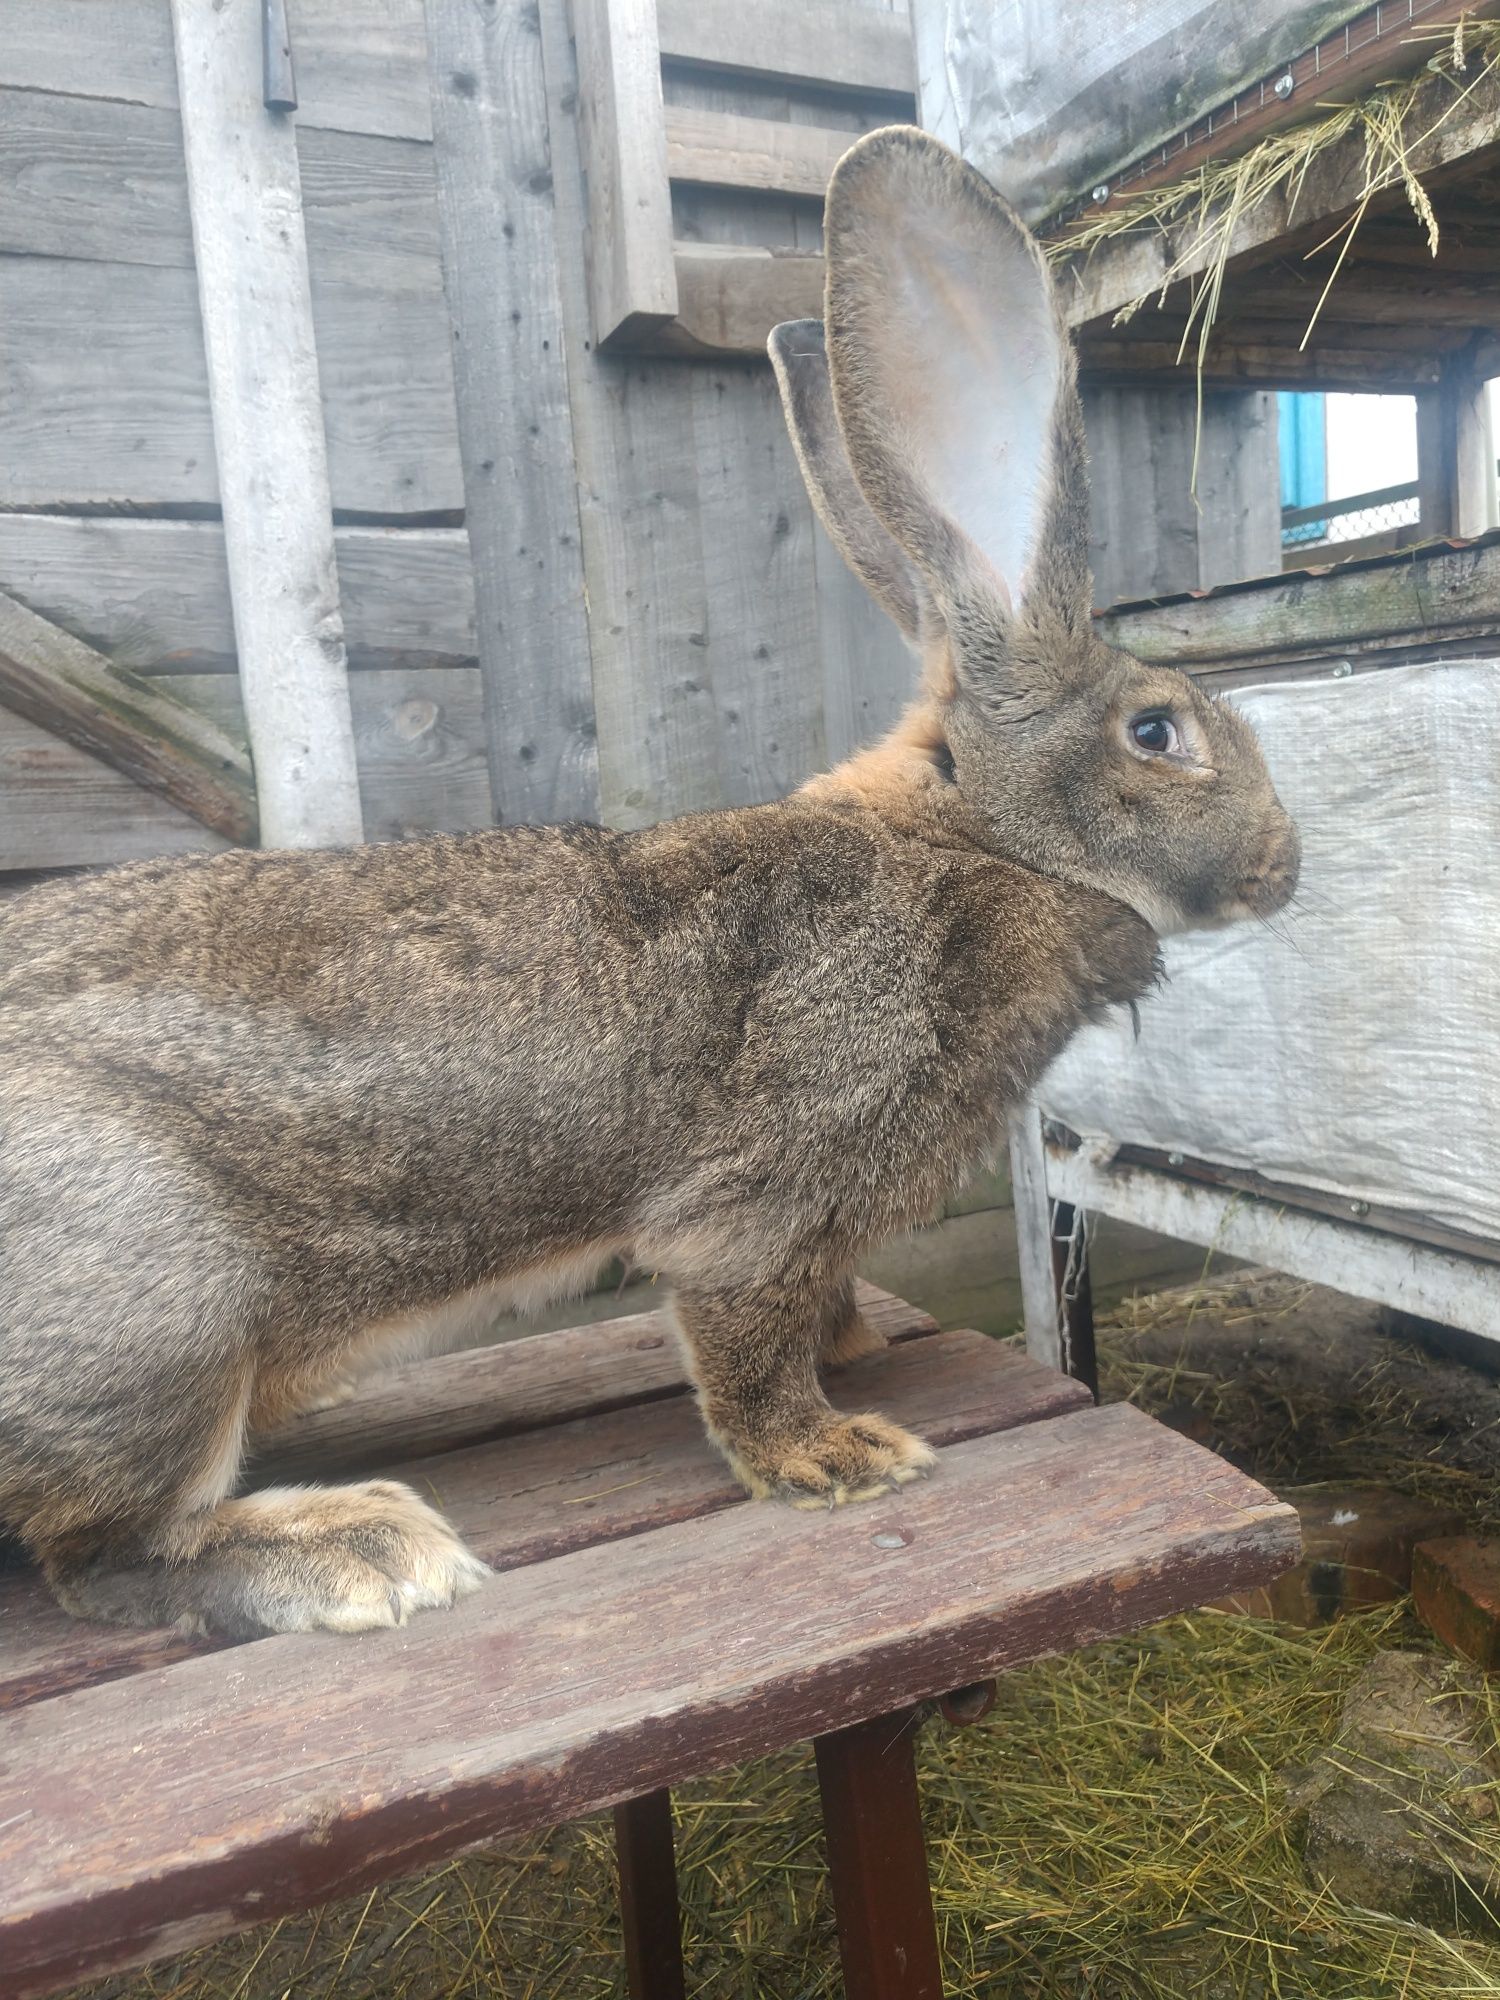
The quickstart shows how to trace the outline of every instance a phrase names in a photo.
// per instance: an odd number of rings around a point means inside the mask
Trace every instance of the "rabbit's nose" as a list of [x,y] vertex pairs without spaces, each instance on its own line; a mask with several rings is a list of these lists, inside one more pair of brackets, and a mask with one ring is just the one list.
[[1295,891],[1300,873],[1300,841],[1290,821],[1283,821],[1268,837],[1258,865],[1239,885],[1239,898],[1255,916],[1268,916],[1283,907]]

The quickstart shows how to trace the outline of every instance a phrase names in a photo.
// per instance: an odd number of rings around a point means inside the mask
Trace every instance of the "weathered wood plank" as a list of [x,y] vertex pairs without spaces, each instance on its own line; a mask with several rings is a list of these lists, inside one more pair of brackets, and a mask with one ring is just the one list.
[[[648,1785],[665,1785],[1268,1579],[1295,1557],[1296,1517],[1241,1474],[1128,1406],[1114,1405],[952,1447],[929,1484],[827,1516],[748,1506],[508,1574],[445,1616],[353,1640],[281,1638],[237,1651],[230,1703],[221,1659],[198,1660],[22,1709],[4,1722],[0,1858],[7,1886],[0,1922],[8,2000],[199,1941],[417,1867],[472,1844],[610,1805]],[[316,1718],[317,1756],[308,1762],[308,1718]]]
[[[10,253],[192,268],[193,252],[180,119],[176,110],[0,88],[0,250]],[[442,288],[433,157],[429,143],[298,126],[297,138],[310,264],[324,281],[347,281],[365,290],[437,294]]]
[[658,333],[658,343],[671,351],[687,354],[763,356],[771,328],[782,321],[821,315],[823,291],[822,257],[735,246],[679,245],[676,254],[679,310],[677,319]]
[[[607,823],[639,827],[676,812],[719,806],[718,727],[706,650],[709,614],[704,583],[696,442],[689,394],[677,364],[597,351],[584,272],[577,258],[561,257],[559,274],[588,595],[600,766],[601,814]],[[578,77],[563,0],[540,0],[559,243],[580,242],[585,222],[577,123]]]
[[466,499],[488,729],[489,767],[495,817],[503,823],[598,819],[599,792],[589,633],[558,275],[558,249],[539,25],[534,7],[512,0],[478,11],[466,0],[429,0],[429,33],[435,143]]
[[114,669],[107,659],[57,625],[0,592],[0,703],[153,791],[228,841],[254,842],[257,828],[256,790],[245,745],[171,691]]
[[585,246],[595,343],[632,342],[673,317],[677,310],[677,288],[672,256],[671,209],[655,0],[571,0],[579,80],[578,130],[588,187],[588,224]]
[[[420,0],[286,0],[300,91],[299,124],[420,139],[431,138]],[[0,83],[82,97],[175,109],[178,99],[168,0],[0,0]]]
[[1417,550],[1359,568],[1316,576],[1297,574],[1241,590],[1232,589],[1207,598],[1125,607],[1100,620],[1105,637],[1146,659],[1179,666],[1214,666],[1252,655],[1346,653],[1361,642],[1404,633],[1420,638],[1479,621],[1493,622],[1500,608],[1500,546],[1481,545],[1469,548]]
[[0,870],[45,871],[212,850],[227,844],[163,797],[0,704]]
[[[363,812],[368,838],[392,839],[436,831],[460,831],[491,823],[481,686],[473,668],[368,671],[351,677],[351,695]],[[0,868],[36,868],[110,864],[153,856],[208,850],[219,844],[203,826],[101,762],[0,705]],[[232,674],[152,677],[147,686],[180,696],[212,724],[232,733],[244,729],[237,680]]]
[[732,806],[781,797],[826,763],[821,679],[812,669],[819,643],[811,509],[806,498],[769,369],[732,363],[692,369],[684,388],[692,400],[697,451],[705,588],[708,606],[707,653],[717,709],[723,795]]
[[758,189],[814,197],[823,196],[835,165],[852,141],[850,133],[782,123],[769,119],[669,105],[666,112],[667,164],[672,179],[717,187]]
[[[266,1444],[263,1462],[269,1476],[287,1481],[348,1471],[469,1447],[666,1397],[684,1396],[691,1386],[667,1311],[655,1310],[432,1359],[363,1386],[347,1403],[296,1419]],[[860,1307],[872,1329],[893,1344],[925,1339],[937,1331],[932,1317],[871,1285],[859,1284]]]
[[[399,1463],[400,1476],[440,1505],[481,1558],[502,1572],[745,1504],[745,1493],[707,1438],[692,1400],[681,1396],[521,1435],[505,1443]],[[941,1446],[1064,1413],[1088,1403],[1087,1391],[976,1334],[936,1336],[917,1358],[898,1348],[830,1382],[834,1405],[853,1410],[874,1406]],[[104,1634],[66,1615],[31,1571],[0,1576],[5,1638],[0,1651],[0,1711],[222,1648],[175,1632],[125,1630]]]
[[760,0],[750,9],[733,0],[656,0],[662,57],[714,69],[789,80],[813,80],[834,88],[911,95],[916,89],[916,64],[910,21],[906,10],[852,7],[841,0]]
[[208,13],[192,0],[173,0],[173,25],[194,246],[241,686],[254,759],[262,841],[273,847],[347,845],[363,835],[333,540],[332,506],[295,134],[287,119],[263,109],[262,21],[257,0],[226,0]]
[[[5,311],[0,316],[0,505],[19,508],[81,504],[210,505],[220,501],[196,284],[191,269],[20,256],[5,264]],[[324,417],[334,504],[344,510],[397,515],[459,510],[463,503],[446,322],[440,291],[400,293],[326,281],[313,273],[314,324],[323,365]]]
[[[0,586],[93,644],[119,666],[153,671],[227,671],[234,666],[234,642],[222,532],[218,524],[0,512]],[[461,529],[346,527],[335,529],[335,547],[351,668],[470,665],[476,656],[472,571],[467,537]]]
[[1009,1150],[1012,1196],[1027,1354],[1039,1363],[1059,1372],[1067,1366],[1059,1300],[1052,1265],[1052,1204],[1048,1189],[1041,1115],[1033,1104],[1025,1104],[1012,1114],[1009,1126]]

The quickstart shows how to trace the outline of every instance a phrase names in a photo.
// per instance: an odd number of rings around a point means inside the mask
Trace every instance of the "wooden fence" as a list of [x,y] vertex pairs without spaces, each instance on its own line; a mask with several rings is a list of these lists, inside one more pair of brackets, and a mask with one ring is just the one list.
[[[59,709],[0,672],[0,873],[17,874],[203,849],[242,832],[247,709],[267,837],[328,840],[577,815],[622,825],[775,796],[888,723],[911,685],[907,653],[815,527],[758,345],[771,321],[817,286],[822,176],[857,132],[914,113],[914,70],[902,0],[575,0],[346,0],[286,0],[297,110],[258,103],[261,0],[0,0],[0,593],[50,625],[81,679]],[[1185,491],[1190,397],[1123,389],[1094,398],[1099,564],[1108,595],[1221,580],[1276,561],[1264,398],[1211,397],[1210,493],[1201,514]],[[659,187],[677,309],[598,346],[609,174],[644,171],[629,151],[640,120],[607,131],[609,90],[657,93]],[[174,783],[130,747],[130,732],[165,714],[180,739]]]

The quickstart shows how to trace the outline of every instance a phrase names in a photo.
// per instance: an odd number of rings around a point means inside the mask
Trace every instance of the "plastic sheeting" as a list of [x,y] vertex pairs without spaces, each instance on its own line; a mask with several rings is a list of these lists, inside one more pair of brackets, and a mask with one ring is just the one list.
[[1141,1004],[1138,1041],[1127,1018],[1082,1033],[1044,1079],[1038,1096],[1045,1110],[1108,1152],[1124,1141],[1182,1153],[1356,1200],[1423,1214],[1457,1228],[1500,1240],[1500,659],[1403,666],[1356,676],[1270,684],[1231,696],[1255,722],[1279,791],[1302,832],[1305,865],[1297,903],[1272,922],[1169,940],[1163,948],[1171,983]]
[[919,75],[919,114],[922,124],[965,155],[1033,221],[1092,187],[1359,12],[1367,0],[1119,0],[1105,9],[1097,0],[912,0]]

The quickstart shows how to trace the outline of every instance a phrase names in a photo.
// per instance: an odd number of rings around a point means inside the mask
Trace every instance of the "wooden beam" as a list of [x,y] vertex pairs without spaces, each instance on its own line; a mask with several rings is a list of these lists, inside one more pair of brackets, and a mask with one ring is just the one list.
[[822,256],[726,246],[678,246],[676,263],[680,310],[676,323],[662,330],[658,344],[672,351],[702,354],[738,354],[763,357],[771,328],[783,321],[822,314],[824,269]]
[[259,794],[261,838],[271,847],[356,843],[363,834],[334,552],[330,491],[294,128],[287,115],[265,111],[259,0],[225,0],[211,9],[194,0],[171,0],[180,105],[237,648]]
[[835,165],[857,136],[847,131],[785,124],[769,119],[669,105],[666,110],[668,169],[672,180],[721,187],[763,190],[822,199]]
[[916,88],[916,62],[911,24],[906,7],[891,11],[847,4],[847,0],[759,0],[751,7],[739,0],[657,0],[662,58],[699,67],[835,89],[912,96]]
[[1500,1296],[1493,1264],[1296,1210],[1231,1189],[1214,1188],[1134,1165],[1094,1166],[1077,1153],[1048,1152],[1048,1184],[1056,1197],[1147,1229],[1414,1314],[1500,1340]]
[[655,0],[571,0],[579,79],[579,122],[589,196],[586,253],[595,344],[633,343],[676,316],[678,303],[672,248],[671,206]]
[[1052,1222],[1041,1114],[1034,1104],[1026,1104],[1010,1115],[1009,1146],[1015,1227],[1022,1298],[1026,1351],[1031,1358],[1063,1373],[1067,1363],[1060,1307],[1051,1254]]
[[539,25],[535,7],[509,0],[476,9],[469,0],[428,0],[429,57],[446,293],[451,321],[469,542],[472,548],[480,665],[485,688],[490,778],[495,818],[504,823],[598,818],[598,763],[580,520],[558,274],[558,245]]
[[1209,597],[1127,607],[1103,616],[1099,629],[1107,639],[1146,660],[1184,668],[1221,665],[1232,660],[1281,654],[1345,654],[1362,643],[1397,634],[1410,634],[1414,642],[1436,639],[1452,628],[1494,624],[1500,617],[1500,545],[1483,544],[1461,549],[1442,548],[1316,577],[1292,576],[1216,593]]
[[175,696],[112,667],[109,661],[77,638],[7,595],[0,594],[0,702],[170,801],[227,840],[253,844],[257,831],[256,795],[246,748],[217,724]]

